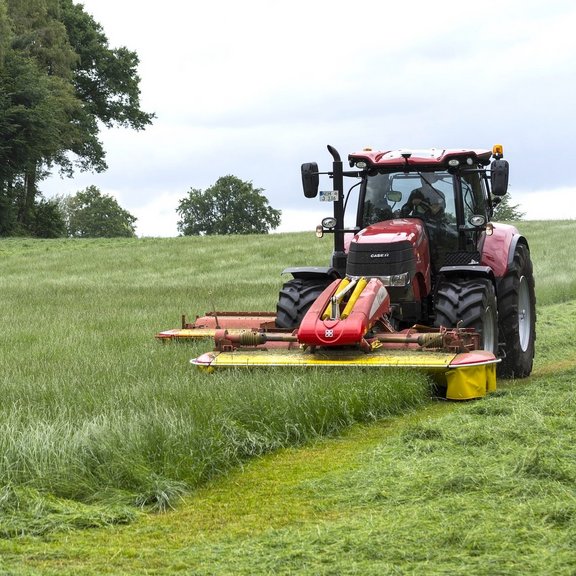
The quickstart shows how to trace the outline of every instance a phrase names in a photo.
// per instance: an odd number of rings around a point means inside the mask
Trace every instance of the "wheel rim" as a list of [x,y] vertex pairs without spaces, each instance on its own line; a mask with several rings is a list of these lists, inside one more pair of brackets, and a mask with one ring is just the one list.
[[496,348],[496,337],[497,329],[496,331],[497,322],[495,309],[491,306],[487,306],[484,312],[484,317],[482,331],[482,341],[483,349],[488,351],[495,352]]
[[525,352],[528,348],[530,342],[531,328],[531,319],[530,296],[529,286],[526,277],[522,276],[519,283],[518,298],[518,325],[520,348]]

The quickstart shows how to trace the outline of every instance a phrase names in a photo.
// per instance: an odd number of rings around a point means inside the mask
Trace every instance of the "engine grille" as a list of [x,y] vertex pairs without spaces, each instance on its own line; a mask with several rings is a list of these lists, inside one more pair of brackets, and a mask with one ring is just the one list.
[[369,276],[367,277],[401,274],[405,272],[409,272],[411,277],[415,274],[416,264],[411,243],[407,241],[405,242],[397,242],[385,244],[364,244],[352,243],[349,249],[346,273],[352,276]]
[[444,264],[446,266],[463,266],[476,264],[480,264],[481,254],[477,251],[458,251],[454,252],[448,252],[445,257]]

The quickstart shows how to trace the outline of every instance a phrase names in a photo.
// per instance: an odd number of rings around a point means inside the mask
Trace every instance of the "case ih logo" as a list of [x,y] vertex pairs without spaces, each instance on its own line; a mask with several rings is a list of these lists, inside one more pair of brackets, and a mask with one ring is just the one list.
[[370,258],[387,258],[389,257],[389,253],[372,253],[371,255],[370,253]]

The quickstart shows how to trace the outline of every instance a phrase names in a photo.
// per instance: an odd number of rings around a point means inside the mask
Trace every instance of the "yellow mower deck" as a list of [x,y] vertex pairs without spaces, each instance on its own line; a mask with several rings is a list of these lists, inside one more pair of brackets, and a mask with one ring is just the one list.
[[[425,337],[438,331],[415,325],[414,332],[424,337],[424,345],[419,347],[405,334],[376,334],[376,340],[380,337],[380,346],[359,347],[301,346],[294,332],[281,332],[274,328],[274,315],[267,313],[223,313],[219,312],[196,318],[195,322],[187,323],[183,317],[182,327],[157,333],[156,338],[164,342],[211,338],[215,340],[215,350],[205,353],[189,362],[209,372],[217,368],[242,367],[254,368],[265,367],[339,367],[408,368],[427,372],[441,385],[446,387],[446,398],[454,400],[479,398],[496,389],[496,365],[499,361],[492,353],[480,350],[462,352],[446,351],[459,349],[435,347],[434,339],[430,340]],[[392,343],[389,337],[400,337]]]
[[209,352],[191,360],[192,364],[211,371],[216,368],[233,367],[361,367],[413,368],[426,371],[446,386],[447,390],[446,397],[453,400],[462,400],[482,397],[496,389],[496,365],[498,361],[492,354],[481,351],[458,354],[442,352],[408,351],[377,351],[367,354],[357,350],[318,350],[313,353],[300,350],[270,351],[255,350],[251,351],[240,350],[232,352]]

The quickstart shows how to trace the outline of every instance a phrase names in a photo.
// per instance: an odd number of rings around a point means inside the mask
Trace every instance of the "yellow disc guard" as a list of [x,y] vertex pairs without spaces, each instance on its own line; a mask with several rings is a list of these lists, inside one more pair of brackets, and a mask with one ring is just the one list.
[[299,350],[276,352],[275,351],[249,351],[221,352],[215,351],[206,353],[199,357],[191,360],[191,363],[202,368],[237,367],[357,367],[409,368],[423,370],[429,373],[438,381],[446,386],[446,398],[454,400],[464,400],[482,397],[496,389],[496,364],[498,360],[490,353],[479,351],[463,354],[442,352],[408,351],[378,351],[368,354],[355,350],[340,350],[318,351],[311,353]]

